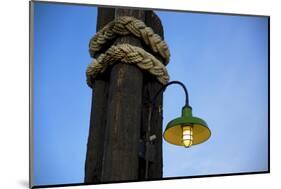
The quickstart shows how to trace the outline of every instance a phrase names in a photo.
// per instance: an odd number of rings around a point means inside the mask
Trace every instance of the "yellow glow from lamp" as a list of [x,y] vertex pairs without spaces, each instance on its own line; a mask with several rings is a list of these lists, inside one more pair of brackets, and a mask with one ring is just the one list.
[[186,148],[199,144],[208,140],[211,135],[211,132],[207,125],[207,123],[203,120],[192,115],[192,111],[191,107],[187,106],[184,106],[182,110],[182,116],[177,118],[173,120],[168,123],[165,130],[163,134],[164,139],[168,142],[175,145],[182,146],[186,147]]
[[190,126],[183,126],[182,131],[183,129],[182,136],[182,141],[184,146],[188,148],[188,147],[192,146],[193,140],[193,134],[192,127]]

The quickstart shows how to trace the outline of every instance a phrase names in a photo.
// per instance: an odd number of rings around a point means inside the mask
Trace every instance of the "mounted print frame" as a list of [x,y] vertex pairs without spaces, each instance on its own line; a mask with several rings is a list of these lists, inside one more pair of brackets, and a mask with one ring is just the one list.
[[270,101],[269,97],[270,77],[269,44],[270,16],[152,9],[147,8],[30,1],[30,187],[34,188],[161,180],[266,173],[270,173]]

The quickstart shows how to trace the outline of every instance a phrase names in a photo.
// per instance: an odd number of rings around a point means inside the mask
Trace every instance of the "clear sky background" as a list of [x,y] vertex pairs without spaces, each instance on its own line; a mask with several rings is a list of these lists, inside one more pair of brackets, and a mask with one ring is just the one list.
[[[233,16],[179,12],[156,11],[161,20],[164,27],[165,40],[169,45],[171,53],[171,61],[167,67],[171,80],[178,80],[186,84],[189,92],[190,102],[195,116],[203,118],[208,124],[212,132],[211,138],[203,144],[187,149],[174,146],[163,141],[163,165],[164,177],[188,176],[244,172],[266,171],[268,163],[268,108],[267,96],[268,86],[268,52],[268,20],[264,17]],[[88,44],[90,39],[95,33],[97,11],[94,7],[39,3],[35,3],[34,30],[34,185],[44,185],[74,183],[82,183],[84,176],[84,166],[89,125],[91,98],[91,90],[86,83],[85,71],[91,60],[88,50]],[[164,94],[164,112],[163,129],[170,120],[180,116],[181,110],[184,103],[184,94],[180,86],[170,86]]]

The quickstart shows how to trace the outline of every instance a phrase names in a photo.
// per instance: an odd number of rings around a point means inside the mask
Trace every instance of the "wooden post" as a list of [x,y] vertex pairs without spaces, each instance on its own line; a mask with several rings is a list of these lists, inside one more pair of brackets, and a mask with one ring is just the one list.
[[[85,166],[85,172],[84,183],[100,183],[101,181],[102,161],[104,149],[104,142],[106,121],[107,103],[108,90],[109,80],[109,71],[95,80],[92,92],[92,106],[91,113],[89,134],[88,138],[86,159]],[[115,15],[115,9],[111,8],[98,8],[98,11],[96,31],[98,31],[108,23],[114,19]]]
[[[150,147],[152,147],[148,149],[149,156],[150,158],[148,172],[148,179],[157,179],[162,178],[163,173],[162,169],[163,165],[162,150],[162,122],[163,118],[162,113],[163,95],[159,95],[157,99],[153,111],[152,109],[151,126],[149,136],[155,135],[157,138],[150,142]],[[143,142],[148,131],[148,124],[149,100],[153,98],[154,96],[163,85],[157,82],[153,76],[147,73],[146,72],[144,76],[143,95],[142,118],[141,139],[142,137]],[[163,32],[163,28],[160,20],[158,16],[152,11],[146,11],[146,15],[145,22],[147,26],[152,28],[154,32],[164,38]],[[145,160],[140,158],[140,163],[141,165],[139,171],[140,175],[140,179],[145,179]],[[159,55],[154,53],[151,49],[146,47],[145,50],[150,53],[154,55],[160,61],[165,62]]]
[[[145,166],[145,161],[144,157],[140,152],[140,147],[141,141],[145,142],[145,137],[147,133],[148,104],[149,100],[162,86],[155,77],[143,71],[136,66],[120,63],[118,63],[107,69],[106,73],[95,80],[93,90],[92,107],[85,169],[85,183],[96,183],[120,181],[131,181],[144,180]],[[160,95],[156,103],[151,119],[151,135],[156,135],[156,139],[151,142],[150,155],[148,175],[149,179],[162,178],[162,95]],[[98,14],[97,31],[114,18],[120,16],[132,16],[144,22],[162,37],[163,35],[163,29],[159,18],[151,11],[147,11],[132,9],[120,9],[98,8]],[[114,45],[119,44],[126,43],[143,48],[150,53],[153,54],[151,50],[138,38],[131,35],[126,36],[120,36],[115,40]],[[160,56],[154,54],[155,57],[162,61]],[[103,52],[110,47],[103,47]]]
[[[143,78],[142,72],[137,66],[119,63],[113,66],[110,76],[110,85],[109,90],[107,119],[105,144],[104,149],[105,150],[103,162],[104,168],[102,172],[102,181],[117,181],[138,180],[138,147],[140,135],[141,117],[142,92]],[[145,18],[144,11],[128,9],[116,9],[116,17],[121,16],[134,16],[134,17],[144,21]],[[142,47],[140,39],[130,35],[120,37],[116,40],[115,44],[127,43],[136,46]]]

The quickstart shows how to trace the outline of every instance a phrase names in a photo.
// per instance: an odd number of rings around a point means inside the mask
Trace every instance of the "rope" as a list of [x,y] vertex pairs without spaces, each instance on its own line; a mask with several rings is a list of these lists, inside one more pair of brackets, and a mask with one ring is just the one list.
[[156,76],[157,79],[160,83],[165,84],[168,82],[169,78],[166,68],[161,62],[152,55],[141,48],[127,44],[122,44],[118,45],[114,45],[109,48],[104,54],[102,54],[89,65],[86,71],[87,81],[88,86],[91,87],[93,86],[93,81],[97,76],[99,74],[104,72],[108,66],[112,65],[118,61],[119,62],[129,64],[134,64],[141,69],[146,71]]
[[153,30],[149,27],[146,26],[142,21],[137,19],[133,17],[123,16],[124,17],[119,17],[107,24],[104,28],[97,32],[95,36],[90,40],[89,49],[90,47],[90,53],[92,57],[98,52],[99,52],[103,45],[109,41],[115,38],[119,35],[127,35],[132,34],[137,37],[142,39],[145,43],[147,45],[152,49],[154,53],[159,53],[161,56],[165,61],[165,65],[169,63],[170,53],[168,47],[165,41],[163,41],[161,37],[157,34],[155,34]]

